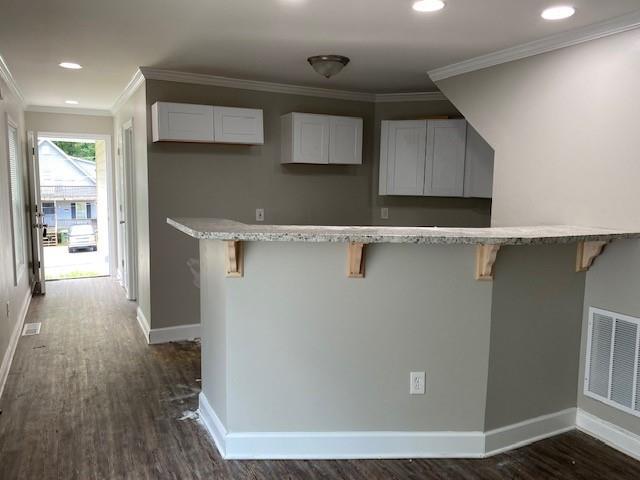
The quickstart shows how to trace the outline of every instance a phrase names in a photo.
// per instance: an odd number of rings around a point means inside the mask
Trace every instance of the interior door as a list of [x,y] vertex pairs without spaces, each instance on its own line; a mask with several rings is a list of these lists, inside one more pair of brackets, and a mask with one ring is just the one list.
[[34,293],[46,294],[45,269],[43,243],[43,238],[46,234],[47,225],[43,223],[44,217],[42,206],[40,184],[40,173],[38,151],[38,137],[36,132],[28,132],[28,149],[30,173],[30,184],[31,188],[30,195],[30,208],[31,216],[30,220],[32,228],[32,251],[33,263],[32,267],[34,276]]
[[128,291],[127,259],[126,256],[126,226],[125,193],[125,185],[124,150],[122,134],[118,139],[119,143],[118,147],[117,184],[117,233],[118,237],[117,242],[117,253],[118,263],[117,268],[119,281],[123,288]]

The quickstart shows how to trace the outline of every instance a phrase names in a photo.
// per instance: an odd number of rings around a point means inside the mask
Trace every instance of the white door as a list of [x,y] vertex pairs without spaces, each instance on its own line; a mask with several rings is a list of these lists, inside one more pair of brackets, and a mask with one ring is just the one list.
[[30,210],[31,214],[30,223],[32,227],[32,247],[33,263],[34,283],[35,281],[34,291],[42,294],[46,293],[45,271],[43,242],[43,238],[46,234],[47,225],[43,224],[44,216],[42,206],[40,186],[40,173],[38,151],[38,137],[36,132],[28,132],[28,147],[30,174],[30,187],[31,185],[30,200],[31,206]]
[[325,115],[306,114],[294,113],[293,121],[294,163],[321,164],[329,164],[329,152],[330,124],[329,117]]
[[127,296],[129,300],[137,300],[137,252],[136,235],[135,194],[135,170],[133,144],[133,123],[130,121],[123,126],[122,133],[122,138],[123,146],[122,150],[123,172],[124,211],[123,226],[124,240],[125,280]]
[[125,245],[126,239],[126,222],[125,207],[124,156],[124,151],[122,133],[118,137],[118,153],[116,198],[117,206],[117,256],[118,260],[117,271],[117,275],[120,283],[125,290],[128,291],[126,264],[127,266],[126,255],[126,249]]
[[329,164],[362,164],[362,140],[363,122],[362,118],[332,116],[330,119],[330,135]]
[[424,196],[446,196],[455,197],[463,195],[464,183],[466,139],[466,132],[467,124],[465,120],[429,120],[427,126],[427,149],[424,188]]
[[381,169],[386,169],[381,174],[381,180],[386,182],[386,192],[381,187],[381,194],[394,195],[423,195],[424,187],[426,136],[427,124],[425,120],[410,121],[393,121],[383,122],[382,129],[381,152]]

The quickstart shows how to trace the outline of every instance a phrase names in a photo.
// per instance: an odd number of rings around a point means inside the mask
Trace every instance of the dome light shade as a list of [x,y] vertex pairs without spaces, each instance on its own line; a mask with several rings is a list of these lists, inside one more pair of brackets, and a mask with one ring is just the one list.
[[351,60],[347,57],[339,55],[318,55],[307,58],[309,63],[317,73],[327,78],[330,78],[340,72]]
[[545,9],[541,14],[542,18],[548,20],[560,20],[568,18],[575,14],[575,8],[571,6],[567,5],[559,5],[561,6],[556,6]]
[[440,0],[418,0],[413,5],[413,9],[419,12],[434,12],[443,9],[445,5],[444,1]]

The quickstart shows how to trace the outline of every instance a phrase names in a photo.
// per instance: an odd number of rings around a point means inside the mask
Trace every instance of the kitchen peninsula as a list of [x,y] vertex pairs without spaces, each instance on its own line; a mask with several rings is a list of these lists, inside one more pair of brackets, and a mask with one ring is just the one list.
[[[584,273],[609,242],[640,238],[640,233],[598,228],[565,226],[501,228],[435,228],[248,225],[228,220],[181,218],[167,220],[170,225],[200,241],[202,366],[201,418],[225,458],[251,458],[484,456],[532,437],[531,426],[524,430],[520,423],[539,417],[539,435],[574,427],[578,361],[575,355],[580,339],[584,285]],[[410,394],[411,373],[425,373],[424,394]]]

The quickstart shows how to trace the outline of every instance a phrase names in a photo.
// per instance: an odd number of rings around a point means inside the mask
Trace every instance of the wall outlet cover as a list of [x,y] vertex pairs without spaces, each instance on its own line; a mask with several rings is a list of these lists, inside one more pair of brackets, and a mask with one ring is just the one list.
[[419,394],[425,394],[425,376],[426,378],[425,372],[410,372],[410,394],[414,395]]
[[380,215],[381,219],[389,219],[389,209],[386,207],[382,207],[380,213]]

